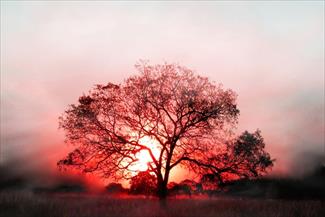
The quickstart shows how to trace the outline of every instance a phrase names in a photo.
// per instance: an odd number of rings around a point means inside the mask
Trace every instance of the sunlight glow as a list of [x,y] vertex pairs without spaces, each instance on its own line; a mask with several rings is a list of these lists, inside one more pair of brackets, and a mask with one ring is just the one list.
[[[147,150],[143,150],[136,154],[136,156],[138,160],[132,167],[132,170],[137,171],[146,171],[148,168],[148,163],[151,163],[152,161],[151,157],[148,151]],[[144,145],[149,148],[150,148],[154,155],[156,159],[159,158],[160,151],[159,147],[159,143],[155,140],[149,137],[144,137],[138,142],[142,145]]]

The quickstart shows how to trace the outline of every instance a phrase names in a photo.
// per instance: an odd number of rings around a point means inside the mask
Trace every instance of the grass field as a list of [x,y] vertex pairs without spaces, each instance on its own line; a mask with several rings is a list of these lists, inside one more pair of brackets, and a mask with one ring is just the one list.
[[325,210],[325,201],[262,200],[256,199],[224,198],[188,198],[178,199],[172,198],[168,200],[165,206],[160,205],[159,200],[152,198],[134,197],[114,198],[103,195],[69,194],[44,194],[36,195],[32,193],[22,192],[2,192],[0,195],[0,217],[86,217],[115,217],[124,216],[129,217],[133,216],[144,217],[181,217],[185,216],[194,217],[204,216],[208,217],[213,216],[228,217],[255,217],[253,216],[264,217],[268,216],[277,217],[297,217],[302,216],[309,217],[324,216]]

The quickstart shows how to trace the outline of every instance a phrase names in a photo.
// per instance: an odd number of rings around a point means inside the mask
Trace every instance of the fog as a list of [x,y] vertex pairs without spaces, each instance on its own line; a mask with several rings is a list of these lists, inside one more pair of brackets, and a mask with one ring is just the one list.
[[[198,74],[202,75],[235,91],[238,95],[238,106],[240,110],[240,117],[237,132],[261,130],[266,143],[266,148],[277,161],[270,175],[300,175],[311,169],[316,162],[324,162],[324,131],[324,3],[319,1],[275,2],[143,2],[21,2],[1,1],[1,146],[0,161],[2,166],[38,177],[57,177],[56,162],[63,157],[72,147],[65,146],[63,131],[58,129],[58,118],[70,104],[75,103],[80,95],[89,91],[95,84],[111,82],[120,83],[135,73],[134,64],[140,59],[149,59],[153,64],[167,62],[178,63],[194,70]],[[185,174],[180,170],[173,175],[175,180],[181,180]]]

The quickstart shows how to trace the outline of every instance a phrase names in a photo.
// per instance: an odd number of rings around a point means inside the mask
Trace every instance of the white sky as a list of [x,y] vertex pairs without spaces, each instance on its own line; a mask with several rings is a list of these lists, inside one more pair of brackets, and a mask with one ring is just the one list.
[[50,150],[50,155],[42,156],[27,164],[38,165],[53,165],[63,154],[63,133],[57,129],[59,115],[84,92],[88,91],[94,84],[111,81],[119,83],[134,73],[134,64],[140,59],[149,59],[152,63],[175,62],[184,65],[238,93],[238,102],[241,115],[237,131],[261,129],[269,151],[277,160],[275,171],[282,172],[293,166],[297,166],[297,157],[302,152],[324,153],[324,1],[250,1],[224,2],[220,1],[192,2],[181,1],[173,2],[111,2],[101,1],[95,2],[79,1],[1,1],[1,162],[8,161],[14,157],[25,158]]

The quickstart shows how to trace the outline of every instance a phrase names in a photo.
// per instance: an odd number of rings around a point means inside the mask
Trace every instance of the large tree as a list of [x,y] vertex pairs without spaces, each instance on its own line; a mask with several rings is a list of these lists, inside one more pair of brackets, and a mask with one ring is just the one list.
[[[75,150],[68,154],[66,158],[58,162],[59,167],[75,167],[85,172],[93,172],[105,177],[113,177],[117,179],[130,178],[134,175],[134,166],[138,160],[139,153],[144,151],[148,153],[151,159],[148,163],[148,171],[156,176],[157,194],[160,198],[165,198],[167,194],[167,186],[171,170],[180,165],[193,169],[199,173],[216,171],[220,163],[226,163],[226,159],[221,159],[219,154],[229,142],[233,136],[232,131],[236,124],[239,113],[236,103],[236,94],[231,90],[226,90],[221,86],[209,81],[208,78],[195,75],[190,69],[174,64],[152,65],[143,62],[135,66],[139,74],[131,77],[121,84],[96,85],[89,93],[80,97],[78,103],[71,105],[60,118],[60,127],[65,130],[67,142],[76,146]],[[233,170],[242,170],[234,164]],[[158,146],[153,150],[152,145]],[[153,144],[146,144],[149,140]],[[253,165],[257,161],[251,161]]]

